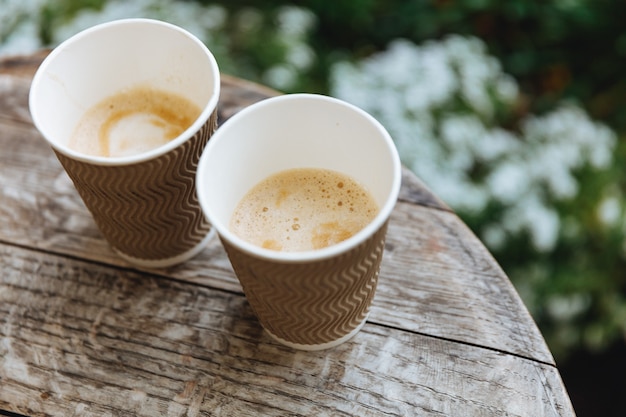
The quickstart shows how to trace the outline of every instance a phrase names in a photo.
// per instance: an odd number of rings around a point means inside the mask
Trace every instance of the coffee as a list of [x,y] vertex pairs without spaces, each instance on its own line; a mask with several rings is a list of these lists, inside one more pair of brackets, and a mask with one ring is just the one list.
[[140,86],[124,90],[106,98],[86,111],[80,120],[71,137],[68,146],[76,151],[93,156],[114,157],[128,156],[142,153],[165,144],[178,136],[193,124],[202,111],[197,105],[180,95],[146,86]]
[[365,227],[377,215],[379,208],[372,195],[356,181],[347,175],[331,170],[312,168],[302,168],[283,171],[273,175],[260,182],[247,193],[239,203],[231,218],[230,230],[243,239],[260,247],[280,251],[301,251],[319,249],[338,243],[351,237]]

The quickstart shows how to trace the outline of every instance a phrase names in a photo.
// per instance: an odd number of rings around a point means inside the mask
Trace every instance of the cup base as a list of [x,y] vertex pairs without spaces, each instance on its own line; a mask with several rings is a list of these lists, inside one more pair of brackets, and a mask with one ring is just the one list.
[[310,351],[316,351],[323,350],[335,347],[347,341],[356,335],[363,327],[367,321],[369,314],[369,312],[361,323],[353,330],[349,333],[345,335],[338,339],[329,342],[318,344],[301,344],[290,342],[279,337],[273,334],[266,329],[264,329],[268,334],[271,337],[276,341],[284,345],[297,350]]
[[193,257],[203,250],[216,233],[215,227],[211,227],[209,233],[195,246],[187,251],[173,257],[160,259],[145,259],[133,257],[124,253],[113,247],[114,252],[124,260],[136,266],[148,268],[162,268],[172,266],[183,262]]

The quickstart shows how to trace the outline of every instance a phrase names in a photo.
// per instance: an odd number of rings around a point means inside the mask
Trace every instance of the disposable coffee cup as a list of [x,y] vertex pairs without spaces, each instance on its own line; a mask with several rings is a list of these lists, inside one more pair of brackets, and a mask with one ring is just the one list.
[[[214,232],[199,206],[195,184],[197,164],[204,147],[217,127],[217,106],[220,90],[220,75],[214,56],[200,40],[181,28],[165,22],[147,19],[124,19],[98,25],[77,34],[53,50],[40,66],[32,82],[29,101],[34,124],[53,149],[106,240],[119,255],[132,264],[147,267],[163,267],[183,262],[202,250]],[[138,86],[148,87],[176,94],[189,100],[202,110],[198,118],[177,137],[163,145],[134,155],[123,156],[95,156],[80,152],[69,146],[70,137],[84,113],[105,98]]]
[[[401,183],[401,166],[398,153],[387,131],[371,116],[355,106],[331,97],[312,94],[290,94],[267,99],[243,109],[219,128],[204,151],[199,164],[197,175],[198,196],[204,212],[217,231],[249,303],[265,330],[280,343],[297,349],[316,350],[330,348],[345,342],[358,333],[366,322],[377,285],[389,217],[396,203]],[[290,252],[277,251],[254,245],[234,234],[229,228],[233,212],[244,195],[260,181],[276,173],[296,168],[320,168],[339,172],[353,178],[367,189],[376,200],[379,210],[374,219],[353,236],[339,243],[319,249]]]

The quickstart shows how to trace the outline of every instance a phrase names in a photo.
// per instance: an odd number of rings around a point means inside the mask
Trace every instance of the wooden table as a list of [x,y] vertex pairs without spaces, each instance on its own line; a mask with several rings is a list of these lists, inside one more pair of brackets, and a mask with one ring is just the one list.
[[[460,219],[410,172],[404,171],[402,191],[391,221],[377,293],[368,323],[356,337],[341,346],[321,352],[294,351],[274,342],[261,328],[246,301],[217,238],[200,255],[182,265],[162,270],[141,270],[127,265],[109,249],[55,156],[32,125],[27,104],[30,80],[45,53],[0,61],[0,415],[55,416],[191,416],[208,415],[241,416],[345,415],[366,416],[573,416],[574,411],[550,351],[519,296],[492,256]],[[271,90],[236,78],[223,76],[220,118],[221,122],[245,106],[276,93]]]

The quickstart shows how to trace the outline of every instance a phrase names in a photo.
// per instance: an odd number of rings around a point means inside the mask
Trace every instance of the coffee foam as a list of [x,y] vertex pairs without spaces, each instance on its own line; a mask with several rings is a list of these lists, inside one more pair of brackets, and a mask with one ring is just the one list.
[[282,171],[260,182],[245,195],[233,213],[230,224],[231,231],[243,239],[263,248],[281,251],[301,251],[319,249],[338,243],[349,238],[365,227],[377,214],[379,209],[373,196],[355,180],[344,174],[331,170],[312,168],[305,168]]
[[191,126],[200,114],[202,110],[191,101],[179,95],[147,86],[137,86],[123,91],[106,98],[86,111],[80,120],[68,144],[70,148],[82,153],[95,156],[116,157],[135,155],[161,146],[174,139]]

